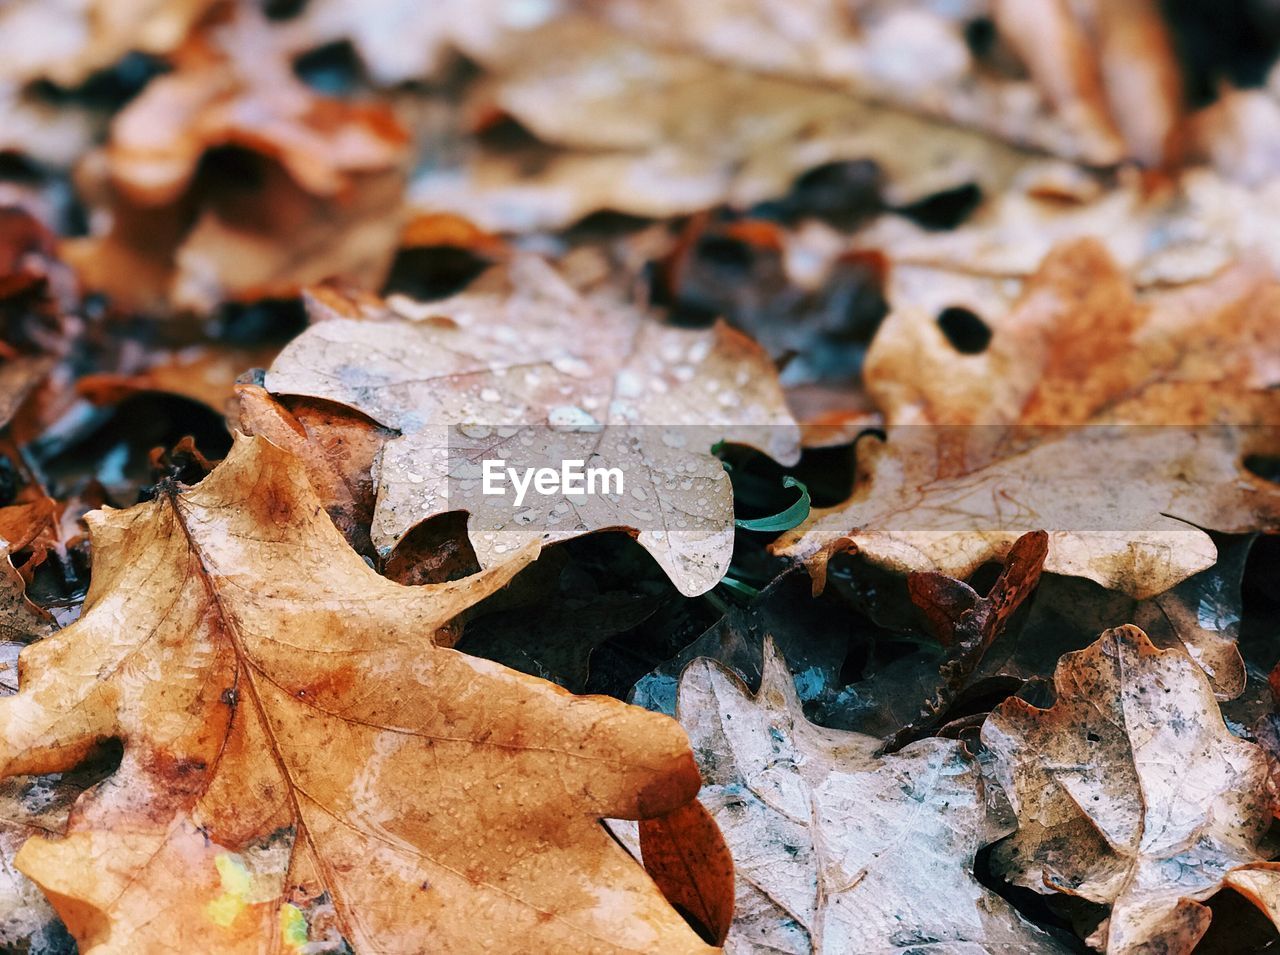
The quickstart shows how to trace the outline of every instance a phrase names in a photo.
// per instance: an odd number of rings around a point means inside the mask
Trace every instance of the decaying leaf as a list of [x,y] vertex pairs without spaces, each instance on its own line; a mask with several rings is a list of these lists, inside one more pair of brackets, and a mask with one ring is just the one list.
[[[8,544],[0,540],[0,641],[7,645],[24,644],[48,635],[56,629],[50,616],[28,600],[25,594],[26,582],[10,561]],[[0,667],[0,685],[16,684],[16,675],[11,672],[5,672],[10,661],[6,658],[4,667]]]
[[1170,137],[1181,115],[1178,75],[1166,29],[1150,0],[1069,4],[1053,0],[975,0],[941,5],[923,0],[861,3],[852,8],[838,0],[717,0],[691,5],[672,0],[656,5],[636,0],[593,0],[611,20],[627,32],[667,45],[696,49],[712,58],[767,72],[821,82],[946,119],[1086,163],[1109,165],[1129,155],[1154,164],[1166,156]]
[[[888,441],[869,441],[852,498],[783,537],[779,552],[808,559],[819,574],[827,555],[849,545],[886,566],[965,577],[984,562],[999,558],[1020,534],[1041,527],[1051,532],[1046,571],[1085,577],[1138,597],[1158,594],[1213,562],[1216,551],[1201,527],[1236,533],[1271,527],[1280,519],[1280,488],[1244,468],[1244,456],[1276,447],[1280,372],[1280,290],[1264,268],[1239,265],[1206,282],[1140,298],[1098,242],[1082,241],[1054,251],[1007,310],[989,296],[977,309],[947,284],[896,305],[868,351],[866,386],[886,415]],[[979,340],[957,348],[952,321]]]
[[1043,711],[1014,698],[998,706],[982,728],[982,741],[995,756],[995,771],[1018,817],[1018,832],[994,848],[993,865],[1007,879],[1042,893],[1062,892],[1111,906],[1110,917],[1089,941],[1111,955],[1155,951],[1189,953],[1209,924],[1210,912],[1201,902],[1218,891],[1232,868],[1266,859],[1258,845],[1271,819],[1266,788],[1267,764],[1261,749],[1228,733],[1204,674],[1181,649],[1157,650],[1137,627],[1127,626],[1107,631],[1090,648],[1062,657],[1054,677],[1058,698],[1053,708]]
[[[97,187],[113,210],[109,231],[67,247],[89,286],[130,307],[159,310],[170,302],[206,311],[224,299],[288,297],[302,285],[335,276],[375,285],[389,266],[397,238],[407,136],[388,107],[327,99],[298,80],[274,38],[246,7],[235,18],[185,47],[174,72],[156,79],[113,120],[107,151],[83,176],[102,178]],[[227,147],[242,149],[240,161],[224,159],[196,176],[210,150]]]
[[476,149],[461,166],[432,169],[415,181],[411,195],[418,207],[458,212],[487,228],[517,232],[566,226],[599,209],[657,218],[697,211],[723,203],[742,208],[784,194],[793,180],[808,169],[843,160],[867,160],[879,166],[886,203],[899,207],[960,186],[999,192],[1029,160],[1024,153],[974,133],[793,80],[748,72],[668,49],[648,48],[588,20],[557,21],[512,44],[513,50],[493,58],[497,77],[477,95],[480,103],[514,118],[550,146],[528,156],[512,150]]
[[[551,542],[609,528],[631,529],[684,594],[698,594],[714,586],[728,566],[733,540],[732,490],[720,462],[709,451],[719,439],[753,444],[783,463],[798,458],[798,435],[767,357],[750,340],[721,324],[703,332],[664,327],[623,303],[581,296],[540,259],[524,256],[457,297],[422,305],[394,297],[385,305],[344,300],[334,309],[331,295],[312,298],[311,309],[322,318],[286,347],[267,373],[265,385],[273,393],[324,398],[354,407],[401,435],[385,445],[375,466],[377,497],[371,539],[385,555],[415,524],[434,514],[461,508],[471,510],[469,533],[481,566],[495,566],[531,539]],[[562,459],[588,459],[594,467],[621,468],[624,494],[539,495],[513,507],[510,494],[493,504],[478,492],[481,459],[505,461],[505,467],[559,467]]]
[[688,731],[707,783],[700,798],[724,833],[734,856],[738,901],[726,952],[862,953],[874,955],[911,951],[916,946],[941,946],[940,950],[1047,953],[1065,951],[1049,936],[1028,924],[1005,902],[973,879],[972,858],[982,845],[1007,831],[988,806],[977,769],[958,742],[934,739],[918,742],[894,756],[875,757],[879,739],[815,726],[803,718],[789,671],[770,641],[766,646],[761,688],[754,698],[734,675],[715,662],[700,658],[689,665],[680,682],[677,714]]
[[917,720],[903,726],[886,747],[891,751],[924,734],[923,730],[945,713],[948,707],[968,684],[987,650],[1004,631],[1010,619],[1036,589],[1047,551],[1048,537],[1042,530],[1023,535],[1011,546],[1001,573],[986,595],[980,595],[965,583],[938,573],[914,573],[907,578],[911,599],[927,618],[935,635],[948,650],[948,656],[939,668],[939,679],[934,693],[923,702],[923,708]]
[[165,487],[154,502],[91,517],[96,556],[92,586],[80,621],[22,652],[20,693],[0,703],[0,773],[55,772],[76,764],[100,739],[122,738],[125,752],[118,770],[77,805],[64,835],[29,839],[16,865],[41,887],[85,953],[171,950],[257,952],[306,935],[312,905],[333,905],[341,935],[360,951],[532,949],[703,951],[705,947],[598,823],[600,816],[635,818],[664,814],[693,798],[700,782],[684,735],[672,721],[604,698],[575,698],[549,684],[431,644],[431,635],[458,611],[507,582],[522,560],[456,583],[410,589],[384,580],[350,550],[324,514],[296,460],[260,438],[239,438],[228,459],[196,488]]

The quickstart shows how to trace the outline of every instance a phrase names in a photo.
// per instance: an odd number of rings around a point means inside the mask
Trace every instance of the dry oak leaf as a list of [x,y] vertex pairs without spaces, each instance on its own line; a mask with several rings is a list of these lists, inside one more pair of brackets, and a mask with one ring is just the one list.
[[600,209],[656,218],[692,213],[723,203],[744,208],[784,194],[797,175],[826,163],[848,160],[874,160],[883,176],[886,201],[899,206],[972,183],[997,195],[1029,160],[1024,153],[979,134],[785,78],[757,74],[676,51],[649,48],[583,19],[568,19],[543,27],[492,61],[493,79],[476,94],[481,106],[514,117],[549,147],[532,150],[530,155],[477,147],[458,165],[430,169],[413,183],[410,196],[417,208],[458,212],[487,229],[515,232],[564,227]]
[[994,848],[993,865],[1005,878],[1045,894],[1061,892],[1111,906],[1110,917],[1088,941],[1111,955],[1156,951],[1177,955],[1190,952],[1210,922],[1210,910],[1199,903],[1217,892],[1231,869],[1266,859],[1258,846],[1270,822],[1266,759],[1260,747],[1234,737],[1225,726],[1206,675],[1182,650],[1157,650],[1141,630],[1129,625],[1107,631],[1089,648],[1063,656],[1054,675],[1057,703],[1044,711],[1013,697],[995,709],[984,725],[981,739],[995,757],[994,770],[1018,817],[1018,832]]
[[975,307],[990,330],[985,347],[962,354],[946,335],[947,309],[974,309],[973,299],[951,297],[964,285],[944,284],[891,298],[893,308],[870,347],[864,371],[867,389],[886,416],[888,441],[868,441],[851,500],[814,516],[774,545],[780,553],[807,560],[819,580],[829,554],[851,546],[879,564],[902,571],[931,570],[963,578],[987,561],[999,559],[1020,534],[1042,527],[1051,533],[1045,571],[1088,578],[1139,598],[1158,594],[1214,562],[1217,550],[1203,528],[1235,533],[1274,527],[1280,519],[1280,488],[1243,467],[1249,453],[1275,453],[1280,407],[1280,288],[1261,264],[1240,264],[1202,283],[1140,297],[1100,243],[1084,239],[1051,252],[1011,306],[997,309],[994,295]]
[[805,720],[787,665],[770,639],[765,647],[760,691],[755,695],[725,666],[703,657],[686,667],[678,688],[677,717],[688,731],[706,782],[700,798],[722,830],[733,854],[737,886],[737,913],[725,945],[726,952],[855,953],[866,955],[928,951],[963,953],[1056,953],[1068,950],[1024,920],[1003,900],[980,885],[972,874],[974,853],[1009,830],[988,807],[980,774],[959,742],[937,739],[921,740],[893,756],[875,757],[880,739],[817,726]]
[[[997,306],[1013,298],[1054,247],[1085,238],[1100,240],[1139,290],[1156,290],[1208,280],[1243,258],[1262,257],[1280,275],[1280,247],[1273,224],[1280,215],[1280,178],[1254,189],[1239,185],[1206,168],[1190,168],[1171,179],[1122,168],[1113,187],[1103,190],[1098,179],[1053,163],[1027,166],[1011,187],[992,197],[961,227],[945,232],[929,231],[899,216],[885,216],[857,235],[857,246],[879,248],[894,264],[893,280],[898,297],[927,295],[986,298]],[[848,243],[832,245],[828,259],[846,249]]]
[[333,906],[342,935],[357,952],[465,952],[518,948],[604,952],[706,951],[644,873],[604,831],[598,818],[660,815],[694,798],[700,782],[686,738],[675,722],[605,698],[577,697],[535,678],[431,644],[432,634],[458,612],[506,583],[523,561],[460,582],[412,588],[385,581],[349,549],[320,507],[297,460],[262,439],[239,436],[228,458],[198,486],[185,490],[169,484],[152,503],[90,515],[96,566],[80,621],[22,652],[20,693],[0,702],[0,774],[48,773],[75,765],[100,739],[120,738],[125,750],[119,769],[76,806],[64,836],[30,839],[17,856],[17,867],[41,887],[85,953],[270,951],[305,928],[309,904]]
[[[375,285],[389,266],[398,236],[408,137],[388,106],[335,100],[321,96],[298,79],[275,37],[247,7],[231,21],[211,29],[181,51],[174,71],[155,80],[113,120],[106,150],[81,167],[82,185],[111,210],[107,232],[67,243],[67,253],[91,288],[103,290],[128,307],[161,310],[169,303],[206,311],[223,300],[291,296],[303,285],[334,276]],[[219,147],[236,147],[250,154],[248,160],[211,162],[198,177],[202,160]]]
[[925,0],[875,0],[851,6],[841,0],[713,0],[690,5],[675,0],[587,0],[626,33],[670,47],[694,49],[711,58],[767,73],[822,83],[979,130],[1018,143],[1089,164],[1110,165],[1128,156],[1156,164],[1166,155],[1171,133],[1181,117],[1180,78],[1165,25],[1153,0],[1069,3],[1058,0],[970,0],[942,5]]
[[[604,529],[630,529],[682,592],[693,596],[714,587],[730,564],[734,530],[731,484],[711,448],[720,439],[754,445],[786,464],[798,459],[799,430],[789,413],[771,361],[752,341],[722,323],[697,332],[663,326],[622,302],[580,295],[541,259],[528,256],[491,271],[463,295],[421,305],[395,296],[384,305],[321,294],[310,299],[313,318],[323,318],[286,346],[266,375],[265,387],[273,393],[324,398],[353,407],[401,434],[386,444],[374,466],[377,495],[371,538],[385,555],[422,519],[451,510],[469,510],[469,535],[482,567],[495,566],[533,538],[549,543]],[[556,466],[571,458],[622,470],[624,494],[532,495],[516,508],[509,493],[494,501],[479,492],[480,460],[503,460],[509,468]]]

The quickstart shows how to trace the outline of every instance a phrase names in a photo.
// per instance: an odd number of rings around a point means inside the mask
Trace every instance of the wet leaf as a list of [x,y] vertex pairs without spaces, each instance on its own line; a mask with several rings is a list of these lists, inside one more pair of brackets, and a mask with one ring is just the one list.
[[1006,831],[986,804],[981,777],[958,743],[942,740],[920,741],[894,756],[874,757],[878,739],[819,727],[805,721],[785,664],[770,641],[766,646],[760,692],[753,696],[726,668],[704,658],[691,663],[682,676],[676,713],[688,731],[707,783],[700,798],[722,830],[734,855],[738,904],[726,951],[844,952],[889,953],[929,944],[997,951],[1066,952],[973,878],[971,860],[981,845]]
[[[268,372],[265,384],[272,393],[327,398],[353,407],[402,434],[384,446],[373,473],[378,495],[370,537],[384,555],[422,518],[461,507],[473,510],[468,532],[481,566],[496,566],[531,538],[550,542],[608,528],[630,528],[684,594],[698,594],[714,586],[728,566],[734,537],[730,481],[709,448],[720,438],[751,444],[788,463],[798,456],[798,435],[769,362],[751,341],[722,325],[701,332],[659,326],[632,306],[581,296],[542,261],[523,257],[460,296],[426,305],[393,298],[385,306],[315,297],[310,308],[328,320],[319,321],[284,350]],[[456,475],[460,464],[502,459],[507,467],[552,466],[570,457],[589,458],[594,466],[622,469],[624,495],[542,496],[513,508],[507,497],[477,520],[476,509],[489,503]],[[559,454],[563,433],[577,437]]]
[[1260,843],[1271,818],[1266,790],[1267,763],[1260,748],[1232,736],[1225,727],[1206,676],[1181,649],[1157,650],[1138,627],[1126,626],[1107,631],[1090,648],[1062,657],[1054,676],[1058,701],[1046,711],[1012,698],[994,710],[982,729],[982,740],[995,757],[994,771],[1018,815],[1018,832],[994,848],[993,865],[1006,879],[1042,893],[1061,892],[1111,906],[1110,916],[1089,941],[1112,955],[1143,951],[1190,952],[1209,924],[1209,911],[1200,903],[1218,891],[1230,869],[1265,859]]
[[120,952],[181,946],[204,951],[258,951],[315,905],[332,904],[341,934],[357,949],[416,950],[426,935],[452,951],[518,946],[693,951],[705,948],[596,821],[602,816],[638,818],[668,812],[694,797],[699,779],[683,734],[671,721],[601,698],[575,698],[543,682],[431,644],[431,638],[453,615],[507,581],[523,561],[456,583],[409,589],[380,578],[350,551],[325,516],[297,462],[262,439],[241,438],[223,464],[193,490],[169,486],[153,502],[124,511],[100,511],[92,521],[97,566],[81,620],[22,652],[20,693],[0,703],[0,769],[6,775],[58,771],[74,764],[101,738],[124,740],[121,768],[78,805],[64,835],[28,839],[15,864],[43,889],[83,951]]
[[[1019,535],[1042,526],[1050,532],[1046,571],[1082,576],[1138,597],[1156,595],[1213,563],[1217,551],[1201,527],[1236,533],[1272,527],[1280,517],[1280,489],[1241,466],[1244,456],[1274,446],[1280,342],[1273,341],[1280,290],[1262,271],[1239,265],[1210,280],[1162,295],[1139,298],[1099,243],[1083,241],[1052,252],[1017,300],[1004,310],[983,309],[986,321],[954,303],[939,311],[986,333],[969,355],[949,339],[945,321],[915,301],[891,312],[873,343],[865,369],[868,389],[886,414],[888,441],[867,441],[853,497],[779,539],[779,553],[806,559],[819,575],[829,554],[850,546],[884,566],[965,576],[987,561],[1000,558]],[[949,300],[944,286],[930,293],[939,306]]]

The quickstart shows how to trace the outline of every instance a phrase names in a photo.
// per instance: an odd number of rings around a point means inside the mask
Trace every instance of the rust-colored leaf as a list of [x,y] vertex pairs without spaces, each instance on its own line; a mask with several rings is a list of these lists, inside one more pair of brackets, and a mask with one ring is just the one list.
[[701,802],[691,802],[665,815],[641,821],[639,825],[639,843],[645,868],[671,902],[690,915],[703,927],[714,944],[723,945],[728,934],[734,913],[734,878],[733,859],[713,818]]
[[1101,245],[1090,239],[1051,252],[1015,302],[1002,312],[990,302],[977,322],[988,321],[987,342],[970,355],[957,350],[940,321],[950,289],[946,284],[900,303],[882,325],[867,357],[866,380],[889,425],[887,442],[867,442],[853,496],[845,504],[814,516],[778,543],[780,553],[808,559],[819,574],[828,554],[851,545],[876,562],[901,570],[933,570],[959,577],[1004,554],[1020,534],[1042,527],[1050,533],[1046,571],[1083,576],[1139,597],[1158,594],[1214,562],[1215,548],[1198,526],[1235,533],[1268,528],[1280,521],[1280,491],[1242,466],[1246,455],[1276,447],[1277,437],[1280,288],[1262,269],[1245,265],[1162,295],[1139,298]]

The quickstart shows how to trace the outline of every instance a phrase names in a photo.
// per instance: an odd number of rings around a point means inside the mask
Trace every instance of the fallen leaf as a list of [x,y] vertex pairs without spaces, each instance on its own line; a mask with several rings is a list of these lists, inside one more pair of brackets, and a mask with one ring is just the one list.
[[[335,275],[375,285],[390,264],[400,224],[397,210],[408,138],[387,106],[326,99],[302,83],[293,73],[281,47],[247,7],[229,22],[211,29],[183,49],[175,71],[156,79],[113,120],[106,152],[83,171],[112,210],[109,231],[68,244],[67,250],[90,287],[109,292],[119,304],[159,311],[170,303],[207,311],[224,299],[287,297],[304,285]],[[223,158],[196,176],[211,150],[234,146],[250,154],[249,161]]]
[[78,804],[64,835],[28,839],[15,864],[43,889],[83,951],[98,953],[181,948],[203,951],[260,951],[290,922],[306,942],[308,906],[332,904],[342,936],[358,950],[420,951],[426,943],[456,952],[498,948],[697,951],[706,950],[642,872],[599,826],[598,818],[659,816],[694,798],[700,780],[683,734],[671,721],[603,698],[575,698],[549,684],[431,644],[431,635],[463,608],[503,585],[524,561],[456,583],[410,589],[379,578],[344,542],[328,520],[296,461],[261,438],[239,438],[225,462],[192,490],[168,485],[151,504],[91,516],[96,566],[81,620],[22,652],[20,693],[0,703],[0,767],[5,775],[58,771],[74,764],[101,738],[124,740],[121,768]]
[[1271,819],[1266,791],[1267,763],[1260,748],[1232,736],[1225,727],[1206,676],[1182,650],[1157,650],[1138,627],[1126,626],[1107,631],[1089,648],[1063,657],[1054,675],[1057,701],[1051,709],[1038,709],[1015,698],[998,706],[983,726],[982,741],[994,756],[994,770],[1018,817],[1019,831],[993,849],[994,869],[1012,882],[1045,894],[1060,892],[1110,906],[1110,916],[1089,941],[1110,955],[1158,950],[1172,954],[1190,952],[1209,924],[1210,912],[1201,902],[1217,892],[1228,872],[1239,865],[1266,860],[1259,843]]
[[520,40],[510,54],[493,58],[497,77],[475,95],[487,110],[511,116],[545,143],[522,151],[476,147],[460,162],[426,170],[411,186],[411,201],[425,211],[453,211],[490,230],[518,232],[565,227],[593,212],[607,210],[647,217],[664,217],[699,211],[724,203],[741,209],[783,195],[796,177],[810,169],[843,160],[867,160],[878,166],[886,203],[904,206],[941,192],[967,186],[998,193],[1029,160],[1024,153],[968,131],[793,80],[747,72],[673,50],[647,47],[586,20],[558,21]]
[[626,32],[668,46],[697,50],[712,59],[742,65],[762,72],[818,82],[968,126],[1002,138],[1090,164],[1109,166],[1127,155],[1158,164],[1181,114],[1178,70],[1165,26],[1152,2],[1069,4],[1051,0],[940,5],[928,2],[868,3],[852,9],[836,0],[791,3],[778,0],[716,0],[691,7],[678,2],[646,3],[635,0],[596,0],[608,18]]
[[925,730],[946,714],[948,708],[968,685],[987,650],[1004,631],[1010,619],[1036,589],[1047,552],[1048,536],[1043,530],[1021,536],[1011,547],[1001,573],[986,595],[981,596],[965,583],[941,574],[920,572],[909,575],[908,587],[912,602],[921,609],[938,639],[949,651],[940,668],[936,691],[924,701],[920,717],[902,727],[886,745],[887,751],[893,751],[924,734]]
[[[532,538],[547,543],[605,529],[628,528],[687,596],[712,588],[730,563],[733,535],[731,487],[711,447],[720,439],[750,444],[787,463],[798,458],[798,431],[788,412],[771,365],[753,342],[721,324],[702,332],[663,327],[628,305],[581,296],[541,260],[525,256],[450,300],[419,304],[395,297],[382,307],[364,302],[365,319],[334,317],[317,322],[285,348],[265,376],[271,393],[329,399],[355,408],[402,435],[386,443],[374,468],[378,497],[370,537],[384,556],[420,519],[457,508],[470,510],[469,534],[481,566],[495,566]],[[479,459],[504,460],[506,467],[559,466],[561,459],[588,458],[595,467],[620,467],[628,486],[624,495],[544,496],[513,508],[511,495],[484,498],[462,472],[480,469]],[[311,299],[312,313],[339,315],[320,298]]]
[[147,368],[132,374],[88,374],[77,382],[77,391],[97,405],[116,404],[138,393],[152,391],[176,395],[201,403],[218,413],[223,413],[235,395],[235,383],[238,377],[249,369],[266,365],[279,348],[256,349],[224,348],[201,345],[173,351],[160,350],[149,357]]
[[753,696],[727,669],[705,658],[692,662],[681,677],[677,713],[689,733],[706,781],[700,798],[725,835],[734,856],[738,903],[725,951],[891,953],[924,945],[951,946],[956,951],[1066,951],[975,880],[971,861],[982,845],[1008,830],[989,810],[979,773],[958,742],[932,739],[913,744],[895,756],[876,757],[877,738],[814,726],[804,719],[787,667],[770,641],[766,646],[760,692]]
[[[8,543],[0,543],[0,639],[9,644],[18,643],[24,644],[48,635],[57,629],[49,615],[28,600],[25,593],[26,582],[10,561]],[[2,682],[17,682],[12,673],[6,673]]]
[[638,826],[638,839],[641,857],[646,869],[668,898],[683,912],[687,912],[706,928],[715,944],[723,945],[732,924],[735,893],[733,860],[714,820],[703,804],[695,800],[663,816],[641,821]]
[[[1237,266],[1210,280],[1156,296],[1136,297],[1123,273],[1097,242],[1081,241],[1053,252],[1007,310],[988,297],[977,314],[947,285],[906,301],[890,296],[894,306],[869,349],[865,372],[867,389],[886,416],[888,440],[867,440],[853,496],[779,539],[778,553],[807,560],[819,577],[829,554],[851,546],[878,563],[902,571],[933,570],[958,578],[1003,555],[1018,535],[1042,527],[1051,533],[1046,572],[1082,576],[1137,597],[1154,596],[1213,563],[1217,552],[1200,526],[1235,534],[1266,528],[1280,520],[1280,488],[1242,467],[1244,456],[1274,447],[1280,359],[1274,316],[1280,305],[1280,289],[1261,267]],[[962,350],[949,338],[947,324],[953,317],[978,340]]]
[[1246,671],[1237,642],[1243,610],[1241,580],[1252,542],[1251,534],[1234,538],[1215,534],[1216,563],[1159,595],[1139,601],[1082,578],[1045,575],[1041,580],[1029,612],[1019,632],[996,641],[977,670],[975,681],[1011,678],[1023,681],[1050,673],[1060,655],[1085,648],[1103,631],[1130,621],[1141,628],[1158,648],[1182,648],[1205,672],[1219,702],[1237,699],[1246,689]]
[[305,469],[312,487],[336,526],[358,552],[372,557],[376,554],[369,536],[373,517],[376,491],[372,474],[374,463],[382,446],[396,434],[391,429],[383,428],[359,413],[320,401],[310,402],[305,399],[277,400],[257,384],[238,384],[233,422],[244,433],[263,436],[274,444],[293,453]]

